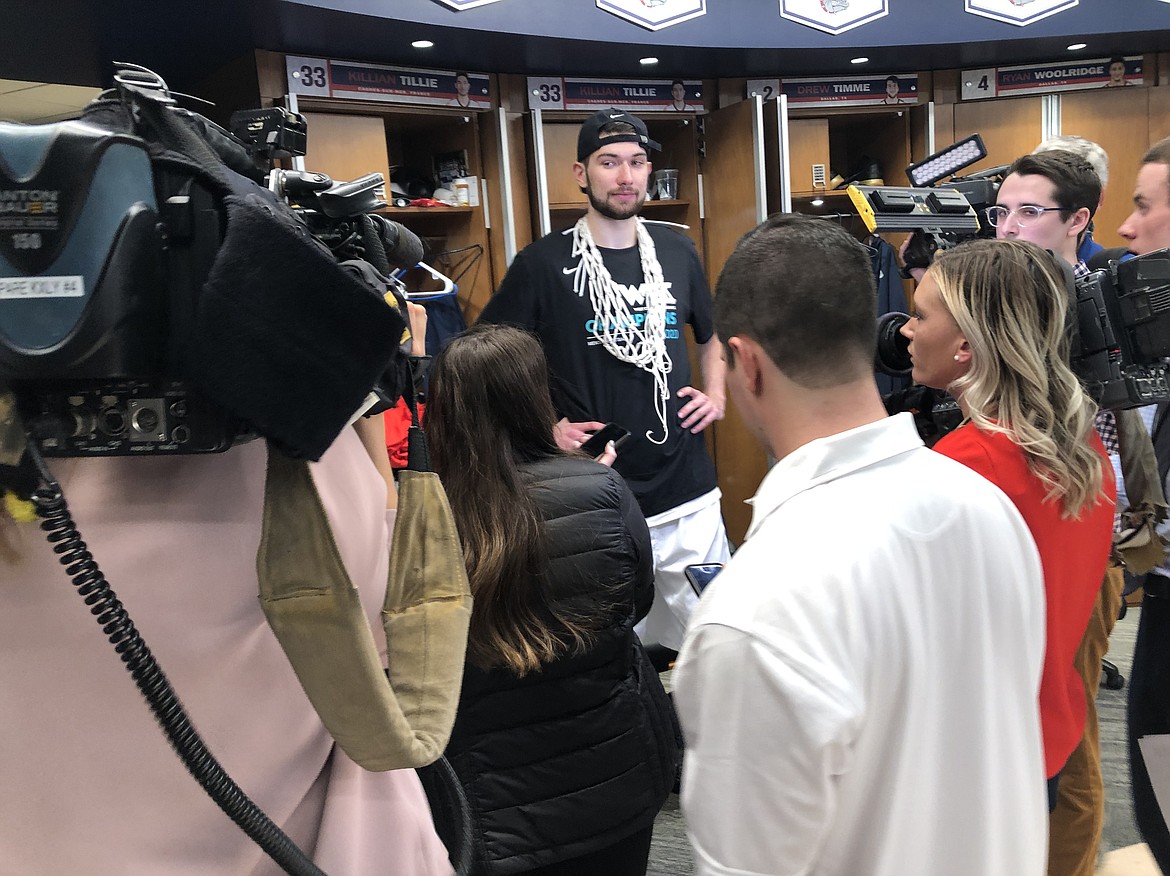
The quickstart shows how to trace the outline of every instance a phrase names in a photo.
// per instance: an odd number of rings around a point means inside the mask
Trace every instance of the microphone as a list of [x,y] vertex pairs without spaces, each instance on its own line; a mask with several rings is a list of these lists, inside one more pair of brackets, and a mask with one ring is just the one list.
[[413,267],[424,258],[424,244],[418,236],[402,225],[377,214],[368,214],[374,225],[384,249],[387,260],[392,266],[403,268]]

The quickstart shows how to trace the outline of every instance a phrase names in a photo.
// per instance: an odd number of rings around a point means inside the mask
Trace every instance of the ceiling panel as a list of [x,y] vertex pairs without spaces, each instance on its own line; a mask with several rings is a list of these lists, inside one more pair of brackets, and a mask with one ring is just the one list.
[[42,123],[62,120],[76,117],[82,108],[100,92],[99,88],[21,81],[23,80],[0,79],[0,121],[28,123]]

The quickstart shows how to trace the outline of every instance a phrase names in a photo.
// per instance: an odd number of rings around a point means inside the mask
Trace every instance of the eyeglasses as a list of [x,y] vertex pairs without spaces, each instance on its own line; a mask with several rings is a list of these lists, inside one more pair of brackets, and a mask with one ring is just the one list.
[[1062,212],[1062,207],[1043,207],[1032,205],[1024,205],[1014,210],[996,204],[985,209],[985,214],[990,224],[994,227],[999,226],[1010,215],[1015,215],[1017,222],[1022,228],[1031,224],[1043,214],[1049,212]]

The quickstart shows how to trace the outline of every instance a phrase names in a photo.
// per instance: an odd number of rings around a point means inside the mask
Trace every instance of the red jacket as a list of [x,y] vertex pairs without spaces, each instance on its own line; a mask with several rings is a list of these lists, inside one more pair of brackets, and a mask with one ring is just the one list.
[[[407,436],[412,420],[410,411],[405,400],[400,397],[395,408],[389,409],[384,412],[384,417],[387,451],[392,468],[396,470],[405,468],[407,464]],[[425,406],[421,401],[418,405],[419,419],[421,423]]]
[[1028,526],[1039,551],[1045,583],[1047,640],[1039,698],[1047,777],[1052,777],[1061,769],[1082,737],[1086,710],[1085,687],[1073,663],[1106,571],[1111,544],[1116,490],[1111,463],[1095,431],[1089,440],[1101,459],[1106,500],[1101,499],[1081,512],[1080,518],[1062,518],[1062,503],[1045,499],[1046,487],[1029,469],[1022,449],[1001,433],[985,431],[969,423],[940,439],[933,449],[964,464],[994,483],[1012,500]]

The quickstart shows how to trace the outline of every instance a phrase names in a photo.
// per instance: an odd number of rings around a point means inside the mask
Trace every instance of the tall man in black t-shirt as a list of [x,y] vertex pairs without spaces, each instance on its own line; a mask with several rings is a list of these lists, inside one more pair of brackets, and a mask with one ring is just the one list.
[[[562,418],[555,429],[561,448],[573,449],[608,421],[631,432],[613,466],[627,479],[649,523],[655,553],[656,601],[640,632],[644,640],[677,651],[696,597],[683,575],[686,564],[725,561],[729,555],[714,470],[701,432],[725,413],[725,365],[712,322],[710,292],[692,242],[675,229],[646,222],[639,217],[651,171],[648,148],[657,148],[641,119],[612,107],[587,119],[580,128],[574,176],[589,199],[586,215],[571,229],[547,235],[518,254],[480,319],[517,325],[535,333],[543,343],[552,373],[554,398]],[[691,324],[698,346],[704,389],[692,386],[683,325]]]

